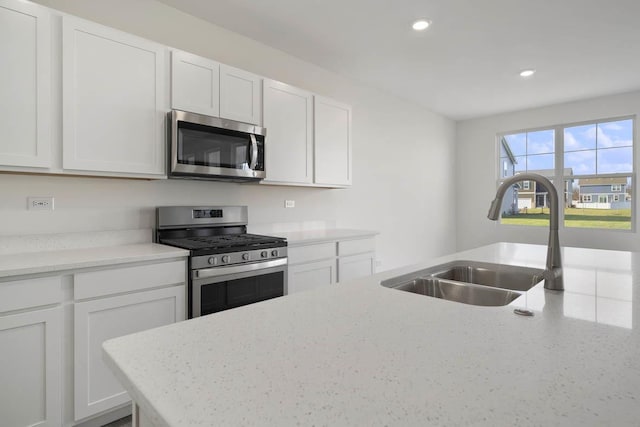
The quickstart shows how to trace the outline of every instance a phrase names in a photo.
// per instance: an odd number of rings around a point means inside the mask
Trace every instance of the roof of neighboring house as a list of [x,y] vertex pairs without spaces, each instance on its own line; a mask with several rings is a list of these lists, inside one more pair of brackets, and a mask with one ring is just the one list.
[[516,161],[515,157],[512,152],[508,143],[504,137],[502,137],[501,140],[501,142],[506,151],[507,155],[512,163],[513,164],[517,164],[517,159]]
[[579,179],[579,185],[582,186],[608,185],[622,184],[625,185],[627,184],[627,177],[610,177],[608,178],[583,178]]

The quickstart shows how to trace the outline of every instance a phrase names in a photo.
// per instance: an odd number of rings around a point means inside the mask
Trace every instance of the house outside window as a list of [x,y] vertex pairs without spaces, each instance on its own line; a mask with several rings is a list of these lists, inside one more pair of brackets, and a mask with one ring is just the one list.
[[[633,202],[632,198],[634,181],[634,137],[635,117],[627,117],[574,124],[562,124],[543,129],[499,134],[497,139],[505,143],[516,161],[514,170],[516,174],[520,172],[534,172],[545,176],[551,180],[564,202],[564,210],[561,214],[562,226],[570,228],[588,228],[629,230],[633,228]],[[501,223],[517,225],[548,225],[547,192],[537,182],[520,182],[520,189],[517,214],[505,215],[504,205]],[[499,177],[497,184],[502,183]]]

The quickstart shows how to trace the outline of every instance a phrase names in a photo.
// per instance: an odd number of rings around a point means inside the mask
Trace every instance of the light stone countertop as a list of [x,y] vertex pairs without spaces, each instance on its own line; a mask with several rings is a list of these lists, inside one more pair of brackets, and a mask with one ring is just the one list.
[[189,256],[189,251],[173,247],[150,243],[85,248],[67,249],[0,255],[0,278],[22,275],[34,274],[118,264],[174,258],[185,257]]
[[278,237],[282,237],[287,239],[288,245],[294,247],[309,244],[325,242],[346,240],[369,237],[372,237],[380,233],[379,232],[370,230],[346,229],[320,229],[318,230],[306,230],[300,231],[278,232],[277,231],[271,232],[268,234]]
[[[379,281],[457,258],[545,268],[546,246],[498,243],[353,281],[315,289],[111,340],[104,344],[106,361],[144,413],[158,426],[259,425],[272,426],[306,425],[371,426],[478,425],[482,426],[541,425],[567,426],[638,425],[640,420],[640,253],[572,248],[562,248],[566,292],[546,291],[541,283],[506,307],[477,307],[380,287]],[[513,306],[530,308],[536,314],[532,317],[515,316]]]

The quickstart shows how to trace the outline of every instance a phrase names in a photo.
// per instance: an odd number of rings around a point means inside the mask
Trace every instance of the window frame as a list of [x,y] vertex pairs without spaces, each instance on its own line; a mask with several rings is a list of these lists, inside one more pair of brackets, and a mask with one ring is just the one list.
[[[623,177],[630,178],[632,187],[636,186],[637,163],[638,151],[637,146],[639,142],[637,137],[638,133],[637,126],[638,122],[636,114],[587,120],[578,122],[572,122],[500,132],[496,134],[496,152],[494,158],[497,162],[496,173],[496,189],[506,179],[501,177],[500,170],[500,146],[502,138],[509,135],[550,130],[554,130],[554,175],[546,177],[552,181],[561,201],[565,190],[565,179],[574,180],[596,178],[616,178]],[[632,120],[632,162],[633,168],[631,172],[564,176],[564,130],[567,128],[588,125],[598,125],[625,120]],[[560,209],[559,216],[559,227],[563,232],[578,233],[593,231],[619,233],[636,233],[636,225],[637,207],[634,198],[631,198],[631,229],[584,228],[580,227],[566,227],[564,219],[564,209]],[[499,227],[521,229],[524,225],[504,224],[498,220]],[[619,194],[625,194],[624,200],[627,201],[627,194],[621,190]]]

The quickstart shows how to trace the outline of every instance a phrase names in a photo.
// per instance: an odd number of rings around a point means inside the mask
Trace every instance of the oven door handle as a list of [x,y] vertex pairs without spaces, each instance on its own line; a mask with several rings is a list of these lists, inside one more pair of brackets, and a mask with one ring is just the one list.
[[256,263],[245,264],[234,266],[210,268],[206,269],[201,269],[193,271],[192,276],[193,279],[200,279],[220,276],[253,271],[275,267],[287,265],[287,257],[279,259]]
[[256,138],[254,134],[250,134],[251,144],[251,163],[250,161],[249,169],[254,170],[257,164],[258,156],[258,147]]

